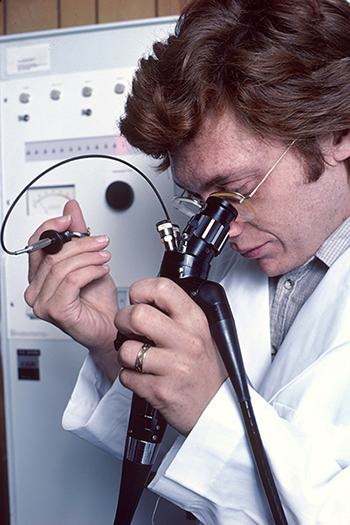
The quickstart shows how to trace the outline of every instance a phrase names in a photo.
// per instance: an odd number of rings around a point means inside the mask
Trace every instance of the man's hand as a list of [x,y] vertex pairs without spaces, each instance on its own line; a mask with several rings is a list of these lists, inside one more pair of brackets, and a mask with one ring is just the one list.
[[[40,250],[32,253],[29,257],[29,285],[25,292],[25,300],[33,309],[35,315],[55,325],[90,350],[95,360],[110,380],[114,380],[119,370],[113,345],[117,333],[114,323],[114,318],[118,310],[117,291],[109,272],[110,253],[104,249],[109,245],[109,239],[105,236],[71,239],[58,254],[48,255]],[[66,230],[86,232],[87,228],[80,207],[76,201],[70,201],[66,204],[63,217],[49,220],[42,224],[30,239],[29,243],[36,242],[43,231],[51,229],[61,232]]]
[[[183,290],[170,280],[164,278],[144,279],[133,284],[130,290],[131,306],[121,309],[116,316],[115,322],[118,329],[128,335],[130,339],[123,343],[118,353],[118,360],[123,369],[120,374],[122,384],[144,398],[156,409],[160,411],[170,425],[186,436],[196,423],[201,414],[228,375],[212,340],[206,318],[203,312]],[[135,362],[142,343],[136,340],[137,337],[144,337],[155,343],[147,351],[143,363],[143,374],[135,370]]]

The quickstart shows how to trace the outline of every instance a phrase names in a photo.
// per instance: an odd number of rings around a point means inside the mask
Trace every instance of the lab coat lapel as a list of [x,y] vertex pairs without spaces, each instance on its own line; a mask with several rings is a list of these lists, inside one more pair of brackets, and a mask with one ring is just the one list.
[[270,402],[283,390],[307,369],[311,367],[329,351],[350,340],[350,248],[330,267],[321,282],[301,309],[281,346],[273,363],[267,371],[259,392]]

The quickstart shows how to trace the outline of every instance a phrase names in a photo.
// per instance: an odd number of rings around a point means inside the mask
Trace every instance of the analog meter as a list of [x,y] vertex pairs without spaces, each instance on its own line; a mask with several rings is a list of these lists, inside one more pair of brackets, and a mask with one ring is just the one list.
[[37,186],[30,188],[27,193],[27,215],[31,216],[34,215],[55,215],[60,214],[66,201],[75,198],[75,185],[57,185],[53,186]]

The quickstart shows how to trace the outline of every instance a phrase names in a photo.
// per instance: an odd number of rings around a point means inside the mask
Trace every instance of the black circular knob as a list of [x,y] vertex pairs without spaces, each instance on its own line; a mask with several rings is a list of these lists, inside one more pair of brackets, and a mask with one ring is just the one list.
[[106,199],[109,206],[116,210],[121,211],[127,210],[132,205],[134,198],[134,194],[133,190],[130,185],[122,181],[115,181],[109,185],[106,191]]

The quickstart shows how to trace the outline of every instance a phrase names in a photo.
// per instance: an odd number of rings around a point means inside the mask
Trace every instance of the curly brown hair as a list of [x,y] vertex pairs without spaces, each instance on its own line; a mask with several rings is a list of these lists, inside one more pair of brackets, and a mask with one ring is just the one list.
[[[288,142],[298,138],[297,147],[308,163],[311,180],[316,180],[324,169],[324,161],[316,139],[326,134],[340,132],[350,128],[350,5],[344,0],[194,0],[187,5],[179,19],[174,33],[164,42],[156,42],[150,57],[141,59],[120,124],[121,132],[133,146],[162,161],[161,169],[169,167],[169,153],[194,137],[208,114],[219,113],[225,108],[231,107],[236,118],[262,137],[273,137]],[[350,174],[350,159],[346,161]]]

